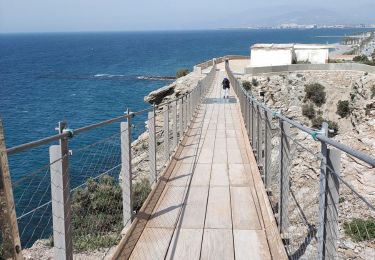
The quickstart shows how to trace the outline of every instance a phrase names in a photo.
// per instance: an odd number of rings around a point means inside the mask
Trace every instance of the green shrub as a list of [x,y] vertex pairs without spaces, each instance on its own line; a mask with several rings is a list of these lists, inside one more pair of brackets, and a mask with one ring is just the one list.
[[179,69],[176,73],[176,77],[179,78],[185,76],[189,74],[189,70],[186,68],[181,68],[183,69]]
[[347,116],[350,112],[349,101],[343,101],[339,100],[337,104],[337,112],[336,112],[339,116],[343,118]]
[[330,120],[326,120],[321,116],[319,116],[311,120],[312,124],[312,127],[320,129],[322,126],[323,122],[327,122],[329,130],[333,130],[333,132],[329,131],[328,134],[329,137],[333,137],[337,135],[339,130],[338,125],[336,122]]
[[139,211],[142,206],[144,202],[147,198],[151,190],[151,187],[148,179],[144,178],[145,179],[140,179],[142,180],[138,182],[133,185],[133,192],[132,190],[133,196],[133,208],[135,211]]
[[374,98],[375,96],[375,86],[374,84],[371,88],[371,98]]
[[375,64],[374,60],[370,61],[368,57],[365,55],[360,55],[355,57],[354,56],[353,61],[356,62],[368,65],[375,66]]
[[367,56],[365,55],[357,55],[359,56],[355,56],[353,59],[353,61],[363,63],[369,62],[369,60]]
[[325,87],[322,85],[318,83],[314,83],[314,84],[305,85],[305,99],[310,100],[316,104],[318,106],[320,106],[326,102],[326,96]]
[[328,128],[331,130],[333,130],[333,132],[329,131],[328,135],[329,137],[333,137],[337,135],[339,130],[338,124],[336,122],[329,120],[327,121],[328,125]]
[[254,78],[252,78],[252,82],[251,82],[254,87],[257,87],[259,84],[258,80]]
[[304,104],[302,107],[302,114],[308,118],[311,119],[315,118],[316,114],[316,110],[315,112],[314,105],[311,103],[307,104]]
[[242,84],[243,88],[247,91],[250,91],[251,89],[252,84],[248,81],[244,81]]
[[317,128],[319,128],[320,129],[322,125],[323,122],[325,121],[322,116],[319,116],[317,117],[313,119],[312,119],[311,123],[312,121],[312,127]]
[[366,219],[362,219],[354,218],[352,221],[344,223],[344,230],[346,235],[347,235],[352,239],[357,242],[375,239],[375,224],[374,220],[370,219],[364,220]]
[[371,57],[372,57],[372,61],[375,62],[375,48],[374,50]]
[[104,175],[97,181],[92,179],[88,179],[86,188],[79,188],[73,193],[72,208],[73,241],[77,251],[84,251],[110,247],[116,244],[120,238],[119,235],[123,225],[122,206],[122,191],[120,185],[116,183],[114,178],[108,175]]

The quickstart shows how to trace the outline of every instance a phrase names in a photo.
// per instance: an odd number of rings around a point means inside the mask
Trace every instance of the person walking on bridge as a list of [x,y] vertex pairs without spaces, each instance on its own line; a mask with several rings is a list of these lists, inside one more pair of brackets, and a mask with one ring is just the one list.
[[229,82],[228,78],[224,78],[223,82],[222,82],[224,93],[224,94],[223,98],[225,98],[223,99],[228,98],[230,86],[230,80]]

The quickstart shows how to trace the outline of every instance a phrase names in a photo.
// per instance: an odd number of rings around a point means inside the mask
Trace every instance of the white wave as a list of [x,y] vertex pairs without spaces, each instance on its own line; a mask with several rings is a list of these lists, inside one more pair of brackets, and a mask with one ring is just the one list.
[[93,76],[96,77],[103,77],[107,78],[118,77],[125,77],[125,75],[121,74],[97,74]]

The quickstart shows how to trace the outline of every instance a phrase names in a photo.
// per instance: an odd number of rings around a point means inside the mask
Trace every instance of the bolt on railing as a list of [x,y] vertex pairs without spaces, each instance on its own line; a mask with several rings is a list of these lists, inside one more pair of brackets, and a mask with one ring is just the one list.
[[[59,122],[58,134],[22,145],[6,149],[0,120],[0,155],[1,177],[0,181],[1,226],[3,234],[0,241],[4,246],[6,257],[22,259],[21,243],[24,236],[28,236],[24,241],[24,246],[30,247],[36,239],[51,237],[55,259],[73,259],[73,252],[90,249],[92,245],[86,245],[94,238],[99,247],[109,248],[122,236],[118,227],[129,228],[141,205],[134,206],[138,201],[133,197],[138,191],[133,186],[134,178],[146,177],[150,185],[156,182],[163,174],[158,167],[159,163],[167,167],[189,127],[197,109],[214,78],[216,70],[215,64],[209,73],[189,92],[177,98],[142,111],[134,112],[127,111],[124,115],[77,129],[69,129],[66,122]],[[7,156],[38,149],[55,141],[60,143],[49,147],[50,162],[30,175],[17,180],[17,202],[28,204],[17,218],[15,209],[24,207],[12,201],[14,196],[7,160]],[[87,134],[91,139],[84,146],[77,149],[72,143],[81,135],[93,130],[101,132],[94,136]],[[132,133],[138,127],[144,127],[142,119],[136,119],[140,114],[147,114],[147,131],[140,135],[141,139],[133,140]],[[103,197],[98,197],[97,205],[91,205],[86,208],[77,207],[90,204],[94,197],[89,198],[85,196],[102,196],[110,191],[112,197],[105,201]],[[22,232],[18,232],[18,222],[22,220]],[[112,131],[114,133],[108,137],[100,136]],[[35,190],[27,190],[22,188],[35,186]],[[115,209],[106,209],[111,205],[115,205]],[[147,165],[148,170],[144,170],[142,165]],[[120,129],[113,123],[120,123]],[[118,183],[111,187],[118,178]],[[7,202],[3,209],[3,201]],[[93,215],[98,219],[90,219]],[[93,232],[86,236],[85,232]],[[50,200],[47,199],[50,191]],[[144,147],[145,151],[139,151]],[[48,179],[50,171],[50,182]]]
[[[281,236],[290,259],[299,259],[299,257],[325,259],[335,259],[339,258],[338,245],[346,242],[341,239],[350,231],[358,235],[361,229],[366,230],[365,237],[371,240],[371,235],[366,226],[359,226],[348,221],[341,229],[339,225],[339,208],[344,206],[340,204],[340,194],[344,186],[346,195],[350,193],[350,198],[355,200],[357,204],[363,204],[367,206],[366,211],[361,215],[375,219],[375,207],[368,199],[353,188],[340,174],[341,166],[340,160],[342,152],[369,165],[369,167],[375,168],[375,158],[344,145],[328,137],[328,125],[324,122],[321,130],[317,131],[302,125],[269,108],[246,91],[226,64],[225,68],[231,83],[240,103],[240,107],[249,139],[268,195],[276,218]],[[295,179],[300,177],[304,172],[295,172],[293,165],[297,159],[296,152],[314,155],[312,161],[320,162],[320,169],[319,180],[310,187],[301,186]],[[295,130],[311,136],[320,143],[321,151],[314,151],[293,137]],[[316,194],[299,195],[307,190]],[[341,234],[342,229],[345,229],[345,234]],[[313,164],[309,168],[315,168]],[[354,210],[359,211],[358,207]],[[357,216],[361,214],[356,212]],[[372,257],[375,257],[374,251]]]

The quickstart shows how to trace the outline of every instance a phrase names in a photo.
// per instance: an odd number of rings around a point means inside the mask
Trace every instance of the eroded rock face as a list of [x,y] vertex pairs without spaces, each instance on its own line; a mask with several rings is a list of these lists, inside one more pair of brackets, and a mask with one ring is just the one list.
[[178,97],[190,91],[197,86],[199,80],[201,80],[203,76],[200,76],[194,73],[191,73],[186,76],[180,78],[171,84],[167,86],[163,87],[151,92],[144,98],[145,102],[151,103],[152,104],[156,104],[156,105]]
[[[307,72],[271,74],[258,76],[245,75],[240,79],[252,82],[253,78],[257,80],[259,86],[252,86],[251,92],[255,97],[262,100],[258,92],[265,91],[264,102],[276,111],[280,111],[286,116],[311,127],[311,120],[302,115],[302,106],[305,101],[305,84],[319,83],[325,87],[327,102],[320,107],[315,106],[317,114],[328,120],[336,121],[339,128],[338,135],[333,138],[357,150],[375,156],[375,96],[371,90],[375,83],[375,75],[359,72],[335,71],[311,71]],[[305,259],[310,259],[316,257],[316,234],[318,227],[320,162],[318,157],[320,150],[320,143],[313,140],[311,136],[292,127],[289,141],[291,145],[290,182],[291,197],[288,211],[290,226],[286,235],[289,239],[291,251]],[[366,259],[370,256],[375,257],[375,241],[356,242],[351,240],[344,232],[344,223],[356,218],[368,219],[375,218],[375,213],[341,182],[340,187],[339,220],[339,258]],[[341,177],[348,182],[373,205],[375,204],[375,169],[352,157],[343,153],[341,157]],[[277,204],[279,197],[279,159],[280,139],[276,121],[274,121],[274,128],[272,141],[271,186],[273,207],[277,209]],[[348,100],[350,105],[350,114],[343,119],[336,113],[338,100]]]

